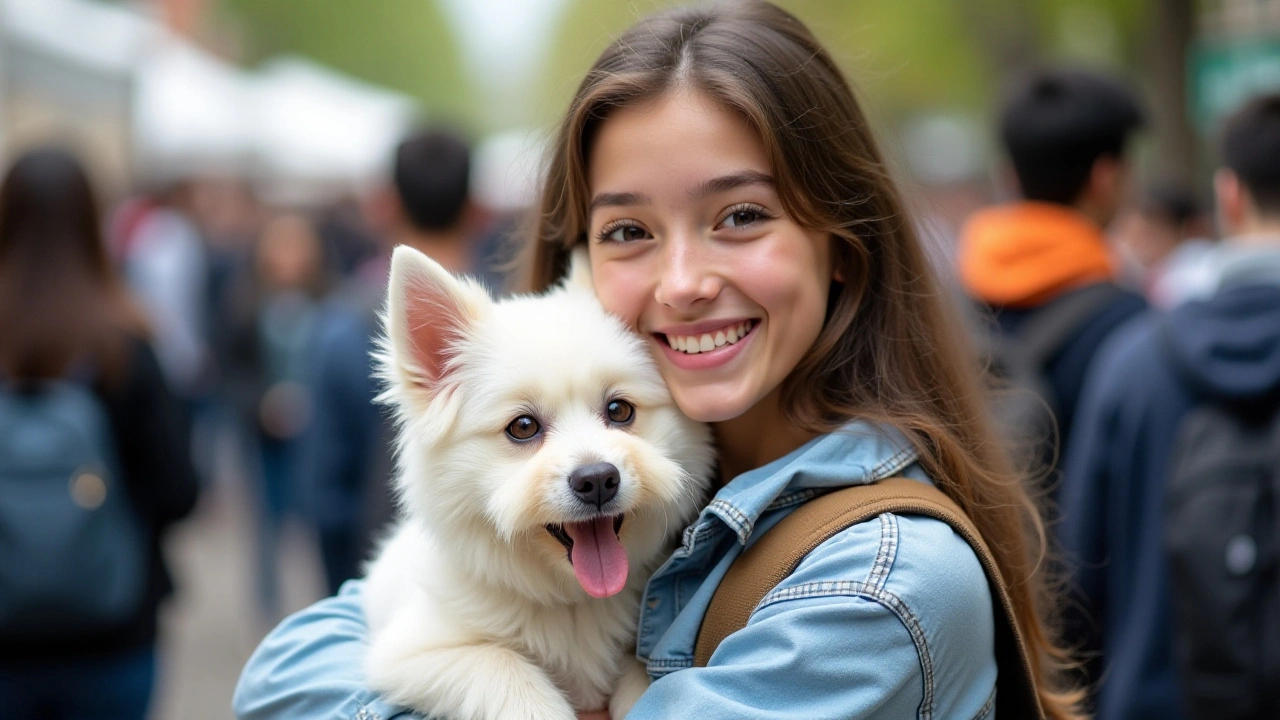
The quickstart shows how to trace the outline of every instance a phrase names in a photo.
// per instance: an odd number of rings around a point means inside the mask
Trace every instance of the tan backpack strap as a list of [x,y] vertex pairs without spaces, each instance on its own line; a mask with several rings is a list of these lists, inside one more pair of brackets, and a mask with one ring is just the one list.
[[699,632],[695,652],[695,666],[704,667],[723,639],[746,626],[748,619],[765,595],[791,574],[810,552],[844,529],[886,513],[927,516],[943,521],[968,542],[985,570],[994,601],[996,657],[998,669],[997,718],[1044,718],[1036,688],[1035,679],[1006,585],[987,546],[969,518],[950,498],[928,483],[905,478],[893,478],[866,485],[853,486],[810,500],[784,518],[736,559],[715,592]]

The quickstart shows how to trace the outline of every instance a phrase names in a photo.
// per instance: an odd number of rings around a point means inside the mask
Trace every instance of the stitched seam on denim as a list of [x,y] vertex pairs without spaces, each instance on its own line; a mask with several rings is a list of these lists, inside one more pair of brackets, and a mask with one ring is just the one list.
[[994,685],[984,705],[974,717],[974,720],[989,720],[993,711],[996,698],[996,688]]
[[918,619],[901,599],[890,591],[874,588],[855,581],[818,581],[787,588],[779,588],[769,593],[753,611],[752,615],[769,605],[789,600],[847,595],[875,601],[895,614],[907,630],[917,650],[924,684],[918,720],[931,720],[933,716],[934,696],[934,671],[925,636]]
[[753,523],[751,519],[737,508],[722,499],[715,499],[708,505],[707,510],[714,512],[722,518],[735,532],[738,536],[740,543],[745,544],[750,534]]
[[646,671],[652,676],[658,676],[667,674],[679,670],[692,667],[694,662],[690,659],[657,659],[655,660],[649,660],[646,664]]
[[801,504],[819,495],[828,493],[831,489],[823,488],[812,488],[801,490],[778,497],[769,505],[765,508],[765,512],[776,510],[796,505]]
[[895,560],[898,546],[898,524],[897,517],[891,513],[884,513],[879,516],[881,531],[881,536],[877,556],[866,581],[867,585],[874,587],[878,591],[883,590],[891,568]]
[[912,448],[904,448],[872,468],[869,474],[871,480],[876,480],[883,479],[891,474],[903,469],[913,462],[917,459],[917,454]]

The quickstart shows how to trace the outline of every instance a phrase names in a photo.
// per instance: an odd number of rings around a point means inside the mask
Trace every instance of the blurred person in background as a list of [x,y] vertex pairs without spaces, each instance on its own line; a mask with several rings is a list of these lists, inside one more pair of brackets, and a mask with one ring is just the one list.
[[1061,542],[1074,566],[1085,612],[1101,632],[1089,649],[1102,653],[1096,681],[1098,719],[1146,718],[1238,720],[1280,717],[1280,590],[1275,581],[1280,552],[1280,526],[1276,524],[1280,454],[1280,94],[1251,102],[1227,123],[1221,147],[1222,167],[1214,177],[1217,212],[1224,238],[1211,263],[1214,290],[1207,299],[1190,301],[1162,315],[1152,313],[1124,327],[1102,348],[1085,387],[1077,425],[1063,470]]
[[1214,246],[1211,218],[1204,212],[1192,191],[1184,186],[1165,184],[1147,189],[1140,203],[1117,221],[1113,237],[1123,258],[1129,265],[1134,282],[1153,306],[1167,310],[1187,299],[1202,297],[1212,289],[1213,274],[1207,267],[1207,260]]
[[173,182],[161,191],[127,205],[113,227],[120,235],[114,242],[130,286],[140,301],[152,328],[156,352],[171,387],[182,399],[193,402],[207,392],[209,351],[207,339],[208,321],[208,258],[204,240],[189,211],[192,189],[190,182]]
[[1071,434],[1079,392],[1092,356],[1110,332],[1146,307],[1142,297],[1117,286],[1118,268],[1103,232],[1125,203],[1130,169],[1126,151],[1131,135],[1143,125],[1143,112],[1134,95],[1111,78],[1081,71],[1059,70],[1038,72],[1014,89],[1000,110],[999,131],[1020,195],[1019,201],[975,212],[962,230],[958,257],[961,285],[994,318],[994,327],[984,328],[978,341],[986,347],[994,371],[1014,386],[1006,403],[995,406],[998,419],[1027,447],[1024,462],[1038,464],[1047,478]]
[[389,482],[391,468],[389,419],[372,401],[379,391],[372,377],[371,353],[378,328],[377,313],[385,293],[391,248],[403,244],[422,251],[453,272],[470,272],[475,254],[472,241],[475,228],[469,195],[470,149],[464,140],[448,132],[432,129],[404,140],[395,151],[391,185],[370,199],[370,212],[383,244],[380,254],[362,264],[323,309],[317,321],[310,392],[314,402],[313,420],[302,441],[301,479],[310,515],[318,533],[329,592],[334,594],[343,581],[360,575],[360,565],[370,551],[372,534],[392,516]]
[[258,512],[258,598],[265,622],[273,624],[283,616],[279,593],[280,534],[284,520],[299,511],[297,499],[297,444],[311,420],[312,405],[306,385],[316,314],[327,287],[323,247],[308,218],[287,212],[274,218],[265,225],[253,253],[253,273],[234,299],[233,315],[238,318],[224,354],[226,385],[240,413],[240,425],[248,431],[246,457],[257,458],[256,467],[249,468],[250,477],[256,480]]
[[0,700],[4,718],[139,720],[145,718],[156,673],[157,607],[175,589],[160,551],[165,530],[194,509],[197,491],[183,409],[168,389],[159,362],[148,341],[148,325],[109,260],[90,183],[78,161],[64,150],[43,149],[27,152],[11,167],[0,189],[0,432]]

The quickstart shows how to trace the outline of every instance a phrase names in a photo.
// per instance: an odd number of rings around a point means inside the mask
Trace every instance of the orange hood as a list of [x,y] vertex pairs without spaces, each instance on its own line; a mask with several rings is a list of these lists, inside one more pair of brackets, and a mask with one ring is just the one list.
[[1068,289],[1115,278],[1116,267],[1101,231],[1085,217],[1066,207],[1045,203],[1023,202],[979,211],[968,220],[961,234],[959,249],[959,266],[961,281],[970,294],[987,304],[1002,306],[1033,306],[1046,301]]

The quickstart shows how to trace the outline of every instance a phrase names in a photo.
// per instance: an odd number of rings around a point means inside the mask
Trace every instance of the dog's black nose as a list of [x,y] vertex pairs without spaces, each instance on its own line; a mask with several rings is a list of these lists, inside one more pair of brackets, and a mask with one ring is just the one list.
[[616,496],[620,482],[619,471],[612,463],[599,462],[577,468],[569,475],[569,484],[571,489],[582,502],[600,508]]

